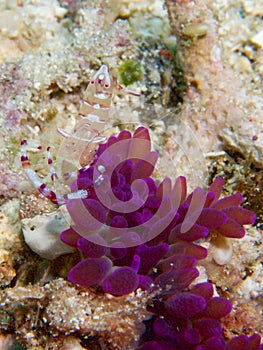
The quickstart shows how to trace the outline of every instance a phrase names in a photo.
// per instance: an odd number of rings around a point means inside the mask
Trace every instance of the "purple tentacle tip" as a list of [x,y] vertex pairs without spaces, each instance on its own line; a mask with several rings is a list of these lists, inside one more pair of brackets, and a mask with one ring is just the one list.
[[176,318],[183,319],[191,318],[195,316],[206,308],[206,301],[203,297],[199,296],[189,293],[180,293],[178,294],[173,296],[168,299],[165,304],[166,309],[169,314]]
[[102,284],[102,288],[105,292],[113,295],[120,296],[128,294],[136,290],[138,286],[139,282],[139,278],[136,272],[130,267],[120,267],[115,270],[104,280]]
[[69,280],[73,283],[78,284],[84,286],[93,286],[100,283],[106,276],[110,270],[112,266],[111,260],[106,257],[102,257],[100,258],[90,258],[83,260],[73,267],[70,271],[68,275]]

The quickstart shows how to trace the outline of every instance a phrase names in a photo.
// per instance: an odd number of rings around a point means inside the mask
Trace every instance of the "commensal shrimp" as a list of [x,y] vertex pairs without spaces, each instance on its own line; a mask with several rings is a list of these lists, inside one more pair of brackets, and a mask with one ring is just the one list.
[[[103,64],[98,71],[94,74],[89,83],[85,92],[80,106],[78,122],[72,133],[58,127],[58,133],[67,139],[65,146],[67,155],[71,154],[71,159],[72,163],[77,159],[82,167],[89,167],[88,163],[92,161],[92,157],[93,151],[91,145],[105,142],[106,138],[102,134],[108,124],[109,116],[113,95],[116,90],[125,93],[136,96],[141,95],[129,90],[125,90],[122,86],[118,85],[116,78],[112,76],[107,65]],[[26,150],[28,143],[26,139],[21,142],[21,160],[22,166],[29,180],[38,191],[54,204],[60,205],[65,204],[68,200],[78,198],[86,198],[90,195],[87,190],[83,190],[61,195],[56,193],[48,188],[31,166]],[[50,171],[51,180],[54,181],[57,177],[50,152],[50,146],[46,149],[48,154],[47,159]],[[103,180],[102,170],[98,169],[100,174],[97,180],[98,183]],[[66,179],[72,177],[71,173],[66,173],[62,176]]]

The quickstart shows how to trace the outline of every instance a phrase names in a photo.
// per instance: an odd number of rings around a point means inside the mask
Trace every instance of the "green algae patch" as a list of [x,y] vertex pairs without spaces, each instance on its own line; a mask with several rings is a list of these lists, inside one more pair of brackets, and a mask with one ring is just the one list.
[[142,75],[142,68],[140,63],[134,60],[127,60],[120,65],[119,69],[120,79],[122,84],[126,86],[130,85],[136,82],[141,79]]

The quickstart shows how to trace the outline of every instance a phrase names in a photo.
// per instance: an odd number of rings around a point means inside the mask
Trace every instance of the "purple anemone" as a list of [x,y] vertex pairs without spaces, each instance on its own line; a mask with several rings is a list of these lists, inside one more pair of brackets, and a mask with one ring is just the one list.
[[[222,190],[223,182],[222,178],[217,178],[206,193],[200,187],[187,196],[187,185],[184,177],[179,177],[173,186],[171,180],[167,178],[160,183],[151,177],[157,160],[157,153],[151,150],[149,131],[143,127],[138,127],[133,135],[127,130],[122,131],[117,137],[112,136],[106,143],[100,144],[91,165],[80,169],[77,179],[71,183],[71,191],[84,190],[88,191],[88,198],[82,199],[73,199],[68,201],[67,207],[73,222],[71,228],[61,233],[61,240],[65,243],[80,250],[86,259],[73,267],[69,274],[69,278],[72,282],[87,286],[92,286],[89,277],[85,282],[85,276],[92,275],[90,259],[95,259],[101,268],[104,264],[103,256],[111,260],[114,271],[106,271],[103,275],[107,282],[103,283],[103,278],[99,283],[103,290],[113,294],[120,295],[121,289],[114,293],[114,279],[119,280],[118,274],[124,273],[118,267],[132,268],[135,254],[140,258],[136,272],[140,276],[148,276],[147,285],[151,281],[165,279],[170,283],[168,276],[174,274],[178,274],[180,279],[179,267],[189,269],[185,278],[186,282],[189,271],[195,271],[194,266],[197,260],[206,258],[207,253],[206,249],[196,243],[208,237],[210,230],[226,236],[239,238],[244,235],[243,224],[254,223],[255,215],[251,212],[240,207],[242,196],[238,194],[221,199],[219,197]],[[137,288],[140,284],[135,277],[134,282],[123,294],[129,293]],[[158,266],[158,273],[153,273],[154,266]],[[173,272],[168,272],[173,265]],[[111,288],[108,287],[110,280]]]
[[118,136],[111,136],[106,143],[100,144],[95,154],[93,163],[80,169],[77,178],[71,185],[72,192],[85,190],[89,198],[68,199],[67,208],[72,220],[72,226],[61,233],[61,240],[72,247],[76,247],[81,252],[83,259],[69,271],[69,280],[73,283],[89,287],[95,286],[105,292],[117,296],[129,294],[139,288],[154,292],[155,297],[149,309],[154,316],[147,322],[146,333],[142,338],[139,348],[143,350],[151,349],[162,350],[176,349],[181,350],[205,350],[214,349],[223,350],[260,349],[260,338],[256,335],[250,337],[242,336],[226,342],[223,337],[220,319],[231,313],[231,302],[223,298],[213,296],[213,286],[207,282],[194,285],[194,281],[200,275],[196,265],[198,260],[207,258],[207,250],[200,243],[208,237],[211,231],[229,238],[243,238],[245,231],[243,225],[255,223],[255,214],[239,206],[243,199],[242,194],[235,194],[220,200],[223,184],[223,180],[218,176],[206,192],[199,187],[187,196],[187,186],[185,177],[178,177],[173,185],[169,177],[159,182],[152,177],[158,157],[157,153],[151,150],[150,132],[144,127],[138,127],[132,135],[128,130],[121,131]]

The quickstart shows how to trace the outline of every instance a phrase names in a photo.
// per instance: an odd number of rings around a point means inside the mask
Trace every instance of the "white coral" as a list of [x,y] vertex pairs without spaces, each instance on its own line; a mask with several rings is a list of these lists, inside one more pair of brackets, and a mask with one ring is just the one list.
[[65,219],[61,212],[54,212],[50,214],[37,215],[32,218],[26,218],[21,221],[23,226],[22,230],[26,242],[33,251],[43,258],[51,260],[56,258],[61,255],[73,252],[72,248],[64,244],[60,239],[60,232],[68,228],[68,223]]

